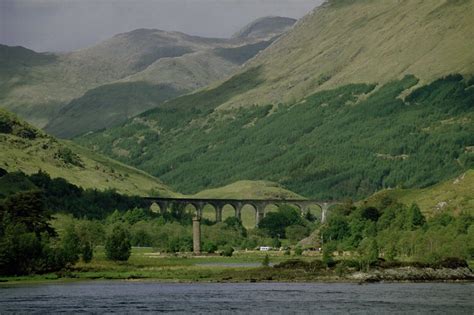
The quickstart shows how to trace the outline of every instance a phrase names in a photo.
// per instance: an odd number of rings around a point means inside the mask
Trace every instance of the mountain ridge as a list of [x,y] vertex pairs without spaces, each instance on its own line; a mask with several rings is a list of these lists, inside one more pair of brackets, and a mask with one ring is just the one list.
[[[0,70],[6,74],[0,82],[0,102],[1,106],[18,114],[38,127],[45,128],[50,133],[63,137],[70,137],[111,126],[153,107],[160,105],[163,101],[205,86],[217,80],[222,80],[237,70],[241,65],[275,40],[286,28],[268,33],[271,29],[262,30],[259,36],[228,39],[208,38],[154,29],[140,29],[118,34],[95,45],[71,52],[56,54],[42,54],[27,50],[17,53],[21,49],[2,46],[0,65]],[[121,91],[112,89],[115,83],[133,83],[125,89],[141,92],[132,84],[151,84],[165,93],[146,99],[140,104],[131,105],[132,110],[127,109],[127,104],[116,101],[116,95]],[[90,119],[87,110],[95,105],[91,94],[99,99],[97,108],[93,112],[104,119]],[[109,122],[105,119],[110,113],[116,117]],[[150,88],[145,93],[156,95],[157,93]],[[4,58],[9,55],[16,54],[16,58]],[[107,88],[99,89],[107,84]],[[286,21],[286,27],[291,21]]]
[[[381,1],[330,1],[299,21],[297,25],[249,62],[231,78],[169,101],[161,107],[150,110],[116,128],[90,134],[75,140],[152,173],[184,193],[193,193],[212,186],[222,186],[242,179],[275,181],[293,191],[312,198],[335,199],[348,198],[361,199],[380,189],[392,187],[422,188],[456,176],[473,167],[471,151],[466,149],[474,144],[472,137],[474,57],[467,48],[474,47],[474,38],[464,36],[474,22],[469,17],[474,8],[474,1],[447,2],[442,0],[418,1]],[[463,57],[446,60],[445,52],[452,50]],[[420,76],[410,74],[409,68],[420,67]],[[129,156],[115,156],[113,149],[128,152]],[[327,69],[339,69],[335,75],[324,77]],[[411,59],[412,55],[425,54],[427,60]],[[408,48],[418,43],[422,44],[419,50]],[[367,68],[357,77],[359,67]],[[452,33],[459,30],[461,35],[450,37]],[[439,57],[439,64],[431,60]]]

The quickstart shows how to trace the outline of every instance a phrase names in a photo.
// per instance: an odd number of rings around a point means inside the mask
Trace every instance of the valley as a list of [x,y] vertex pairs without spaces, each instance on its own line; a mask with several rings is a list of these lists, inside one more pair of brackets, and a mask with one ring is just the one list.
[[140,28],[116,35],[92,46],[64,53],[34,52],[26,47],[0,46],[0,281],[9,284],[86,280],[156,280],[168,282],[321,282],[448,281],[473,282],[474,257],[474,53],[474,0],[384,0],[327,0],[300,19],[272,16],[256,19],[227,38],[202,37],[169,30]]

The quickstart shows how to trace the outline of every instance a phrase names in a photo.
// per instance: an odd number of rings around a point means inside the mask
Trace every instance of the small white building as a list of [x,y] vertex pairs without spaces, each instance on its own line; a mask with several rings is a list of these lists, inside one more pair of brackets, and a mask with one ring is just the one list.
[[271,247],[266,246],[262,246],[258,249],[261,251],[268,251],[272,249]]

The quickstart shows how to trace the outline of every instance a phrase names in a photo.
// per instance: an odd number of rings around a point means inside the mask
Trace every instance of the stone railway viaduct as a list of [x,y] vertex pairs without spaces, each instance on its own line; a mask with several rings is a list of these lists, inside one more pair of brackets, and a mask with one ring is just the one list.
[[160,212],[165,212],[168,208],[174,204],[178,204],[186,206],[191,205],[195,208],[195,213],[193,221],[193,247],[195,255],[200,253],[201,243],[200,221],[202,217],[204,206],[209,205],[215,209],[215,214],[216,222],[222,222],[222,214],[224,206],[229,205],[234,209],[236,217],[240,220],[243,206],[249,205],[253,207],[255,211],[255,216],[256,226],[265,216],[265,211],[267,206],[272,205],[280,206],[286,204],[294,206],[298,208],[303,216],[308,211],[310,206],[318,206],[322,209],[321,222],[325,222],[329,207],[338,203],[315,200],[299,199],[222,199],[200,198],[172,198],[150,197],[144,197],[144,201],[150,205],[157,204],[160,208]]

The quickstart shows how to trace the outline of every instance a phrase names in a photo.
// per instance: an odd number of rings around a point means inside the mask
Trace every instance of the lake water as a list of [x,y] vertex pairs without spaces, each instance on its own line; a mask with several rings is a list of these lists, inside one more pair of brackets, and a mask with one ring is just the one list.
[[49,313],[70,312],[105,313],[169,312],[178,313],[232,313],[253,314],[310,313],[351,313],[362,314],[366,313],[377,314],[389,313],[406,314],[474,314],[474,284],[444,284],[440,283],[406,284],[325,284],[277,283],[205,284],[178,284],[150,282],[100,281],[57,284],[25,285],[0,285],[0,313]]

